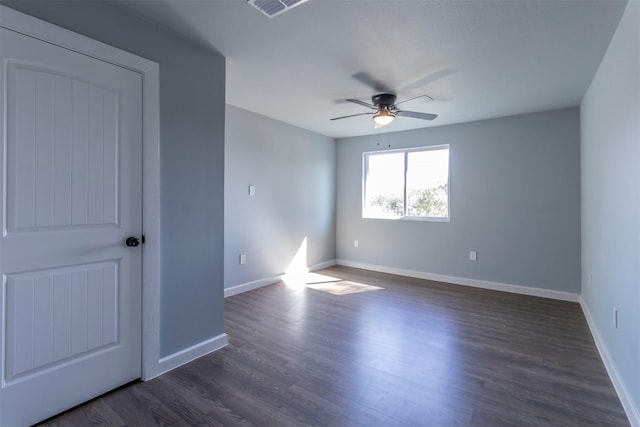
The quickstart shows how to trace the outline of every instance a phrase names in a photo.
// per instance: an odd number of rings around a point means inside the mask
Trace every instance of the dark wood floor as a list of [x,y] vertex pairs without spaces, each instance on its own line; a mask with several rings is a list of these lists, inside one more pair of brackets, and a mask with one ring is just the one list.
[[309,287],[287,287],[283,282],[225,299],[225,324],[230,346],[148,382],[131,384],[47,421],[50,426],[128,425],[299,426],[629,426],[627,420],[593,342],[584,317],[578,304],[458,286],[334,266],[309,277]]

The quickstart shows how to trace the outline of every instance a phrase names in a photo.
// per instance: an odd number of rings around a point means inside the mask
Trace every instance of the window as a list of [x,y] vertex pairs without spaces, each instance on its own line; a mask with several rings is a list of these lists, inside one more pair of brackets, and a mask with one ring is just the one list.
[[438,220],[449,220],[449,145],[378,152],[363,153],[363,180],[364,186],[363,209],[363,217],[370,218],[396,219],[400,218]]

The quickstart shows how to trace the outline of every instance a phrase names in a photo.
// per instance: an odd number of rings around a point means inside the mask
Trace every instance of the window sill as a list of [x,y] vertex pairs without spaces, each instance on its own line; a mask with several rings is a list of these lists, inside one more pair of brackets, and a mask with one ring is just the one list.
[[409,216],[393,218],[377,217],[362,216],[362,219],[378,220],[395,221],[406,221],[429,222],[450,222],[450,217],[445,218],[435,217],[415,217]]

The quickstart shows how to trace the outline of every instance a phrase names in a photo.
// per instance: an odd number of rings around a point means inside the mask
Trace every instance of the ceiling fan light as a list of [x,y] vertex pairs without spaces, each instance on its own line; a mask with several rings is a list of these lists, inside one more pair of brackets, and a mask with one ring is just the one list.
[[384,109],[379,112],[373,116],[374,122],[380,126],[384,126],[389,124],[395,119],[395,115],[392,113]]

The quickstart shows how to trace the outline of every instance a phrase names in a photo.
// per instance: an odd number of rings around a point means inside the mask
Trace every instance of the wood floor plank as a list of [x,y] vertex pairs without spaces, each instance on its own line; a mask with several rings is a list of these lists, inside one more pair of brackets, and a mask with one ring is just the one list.
[[104,400],[104,398],[100,397],[78,408],[64,413],[45,423],[47,426],[54,427],[93,426],[93,427],[104,426],[125,426],[126,424],[120,417]]
[[151,393],[147,389],[143,383],[137,383],[129,387],[112,392],[104,396],[105,401],[119,416],[126,424],[131,426],[140,425],[145,425],[167,426],[184,424],[182,418],[170,409],[168,402],[159,400]]
[[311,275],[307,283],[288,284],[278,283],[225,299],[225,329],[229,336],[229,346],[146,383],[135,383],[47,421],[46,425],[92,425],[317,426],[463,426],[488,427],[511,426],[630,426],[602,363],[579,304],[480,289],[336,266]]

